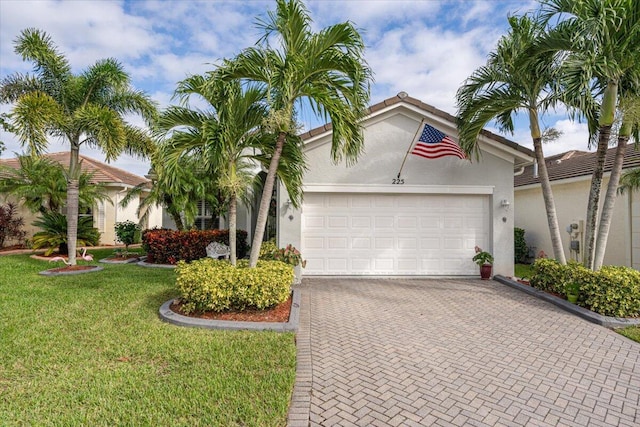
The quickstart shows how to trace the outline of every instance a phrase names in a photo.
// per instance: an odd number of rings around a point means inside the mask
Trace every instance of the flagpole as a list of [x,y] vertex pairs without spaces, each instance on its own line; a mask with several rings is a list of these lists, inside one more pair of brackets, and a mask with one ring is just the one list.
[[400,179],[401,173],[403,169],[405,163],[407,159],[409,153],[415,142],[417,137],[425,122],[425,118],[423,118],[420,123],[418,128],[414,135],[413,139],[412,139],[409,147],[405,155],[402,163],[398,173],[397,178]]

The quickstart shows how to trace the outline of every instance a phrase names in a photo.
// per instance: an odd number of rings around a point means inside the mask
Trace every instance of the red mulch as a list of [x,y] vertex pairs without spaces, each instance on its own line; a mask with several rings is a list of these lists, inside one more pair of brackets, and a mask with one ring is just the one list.
[[236,321],[259,322],[288,322],[291,308],[292,296],[286,301],[270,309],[263,310],[249,309],[241,311],[233,310],[221,312],[215,312],[211,311],[199,313],[186,314],[181,311],[182,303],[173,303],[170,308],[175,312],[185,316],[190,317],[213,320],[227,320]]
[[93,265],[76,265],[72,266],[68,266],[51,269],[47,271],[54,272],[63,272],[76,271],[80,271],[89,270],[97,268],[97,266]]

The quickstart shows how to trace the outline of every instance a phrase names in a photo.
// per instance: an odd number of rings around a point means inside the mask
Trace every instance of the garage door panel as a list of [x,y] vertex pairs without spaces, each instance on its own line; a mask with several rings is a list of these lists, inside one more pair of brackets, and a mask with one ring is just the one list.
[[355,237],[351,239],[352,244],[351,245],[352,250],[353,249],[371,249],[372,245],[371,238],[367,237]]
[[375,220],[375,228],[378,229],[392,229],[394,226],[394,217],[392,216],[376,216],[374,222]]
[[372,224],[371,217],[359,216],[354,216],[352,217],[351,218],[351,227],[354,228],[361,228],[370,229]]
[[312,193],[306,195],[303,209],[302,250],[308,265],[302,273],[310,275],[336,274],[381,275],[399,274],[404,275],[477,275],[477,267],[471,260],[476,244],[489,250],[489,197],[481,195],[362,194],[326,194]]

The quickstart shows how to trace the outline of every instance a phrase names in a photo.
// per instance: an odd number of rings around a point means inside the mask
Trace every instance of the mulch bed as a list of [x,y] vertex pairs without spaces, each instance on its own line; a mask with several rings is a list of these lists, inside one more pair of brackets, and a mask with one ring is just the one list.
[[91,270],[96,268],[99,266],[93,265],[76,265],[72,266],[68,266],[50,269],[46,271],[52,272],[59,273],[75,271],[82,271]]
[[172,303],[171,310],[184,316],[212,320],[226,320],[235,321],[258,322],[272,322],[285,323],[289,321],[292,299],[291,295],[286,301],[270,309],[263,310],[253,309],[249,309],[241,311],[233,310],[221,312],[216,312],[210,311],[206,312],[185,314],[182,310],[182,302],[176,302]]

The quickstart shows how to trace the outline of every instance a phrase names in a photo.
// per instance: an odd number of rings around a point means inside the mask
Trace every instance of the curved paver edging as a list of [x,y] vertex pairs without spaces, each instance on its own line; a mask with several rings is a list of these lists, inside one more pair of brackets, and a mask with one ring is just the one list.
[[301,297],[299,289],[292,289],[292,297],[291,310],[288,322],[254,322],[238,321],[214,320],[195,318],[181,315],[171,310],[170,306],[174,302],[173,298],[162,305],[159,310],[159,316],[164,321],[179,326],[212,329],[239,330],[252,330],[256,331],[269,330],[280,332],[295,332],[298,328],[300,313],[300,305]]
[[564,310],[580,317],[593,323],[601,325],[608,328],[621,328],[631,326],[636,326],[640,325],[640,319],[623,318],[606,316],[593,312],[587,309],[574,304],[538,289],[517,282],[500,275],[495,275],[493,279],[508,286],[549,302]]
[[141,257],[133,258],[123,260],[110,258],[104,258],[99,260],[99,262],[109,264],[128,264],[133,263],[142,262],[146,259],[146,255]]
[[139,266],[149,268],[162,268],[175,269],[176,266],[171,264],[161,264],[149,263],[145,261],[141,261],[137,262],[138,267]]
[[90,269],[77,270],[65,271],[57,271],[47,270],[39,272],[40,275],[49,276],[53,276],[74,275],[85,274],[104,270],[102,266],[94,266],[94,268]]

